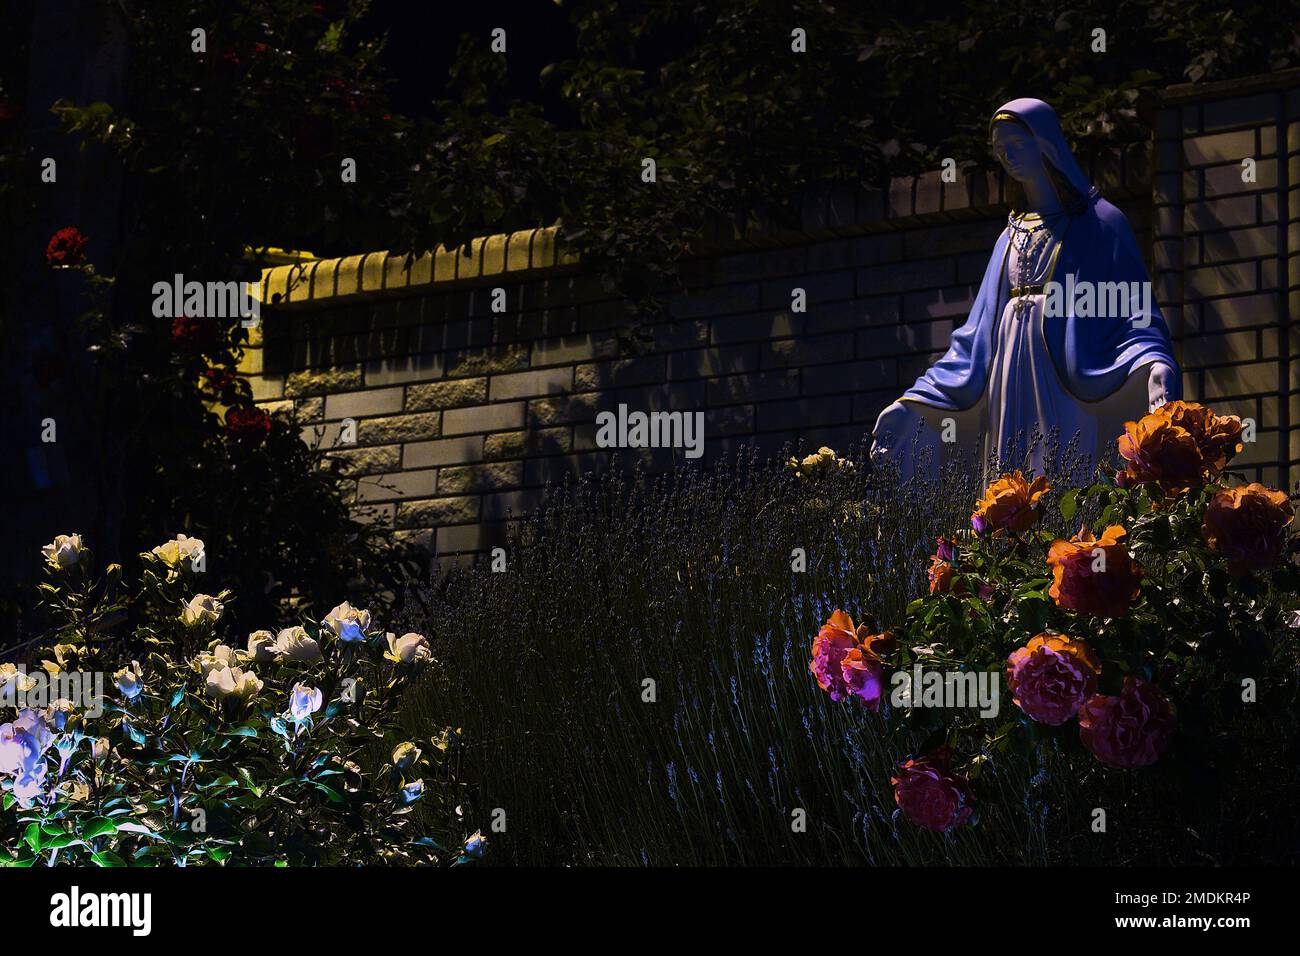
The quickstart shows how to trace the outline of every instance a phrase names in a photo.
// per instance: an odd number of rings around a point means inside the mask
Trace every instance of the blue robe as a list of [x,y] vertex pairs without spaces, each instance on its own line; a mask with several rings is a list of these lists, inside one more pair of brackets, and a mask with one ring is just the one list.
[[[1143,315],[1136,324],[1131,314],[1102,317],[1075,316],[1072,302],[1060,314],[1035,313],[1056,375],[1036,372],[1031,388],[1057,390],[1073,401],[1040,403],[1050,407],[1067,408],[1059,421],[1018,423],[1028,433],[1036,425],[1044,434],[1055,427],[1066,442],[1076,430],[1070,416],[1090,413],[1083,403],[1100,403],[1120,390],[1135,372],[1159,361],[1178,371],[1167,326],[1152,295],[1149,325]],[[1032,99],[1011,101],[998,111],[1014,113],[1031,130],[1041,151],[1086,199],[1083,210],[1071,214],[1051,278],[1063,284],[1071,273],[1076,283],[1150,282],[1131,229],[1124,215],[1087,182],[1068,148],[1056,117],[1047,104]],[[1011,283],[1005,269],[1011,230],[1009,225],[997,240],[967,321],[953,334],[948,352],[908,389],[902,399],[937,409],[957,411],[975,408],[985,399],[999,339],[998,331],[1011,297]],[[1129,414],[1135,418],[1145,413],[1146,407],[1136,407]],[[1034,401],[1016,401],[1018,407],[1034,407]]]

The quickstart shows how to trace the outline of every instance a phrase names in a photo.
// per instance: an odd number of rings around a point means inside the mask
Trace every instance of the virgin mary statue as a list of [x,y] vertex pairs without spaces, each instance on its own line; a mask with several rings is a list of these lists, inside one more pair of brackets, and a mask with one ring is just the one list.
[[991,147],[1010,179],[1013,209],[990,257],[975,302],[964,325],[953,334],[948,352],[878,417],[873,433],[872,460],[894,462],[906,477],[925,460],[936,468],[944,450],[970,446],[979,435],[985,462],[995,457],[1008,466],[1043,469],[1044,445],[1029,438],[1056,432],[1062,446],[1076,440],[1078,451],[1098,461],[1126,422],[1181,396],[1181,378],[1166,324],[1155,304],[1148,276],[1126,217],[1087,181],[1067,144],[1055,112],[1044,101],[1016,98],[998,109],[991,120]]

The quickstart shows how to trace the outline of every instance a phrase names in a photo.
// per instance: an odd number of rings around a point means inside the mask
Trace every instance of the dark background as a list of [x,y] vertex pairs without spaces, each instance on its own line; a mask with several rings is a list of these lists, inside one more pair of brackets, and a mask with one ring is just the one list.
[[463,36],[478,37],[487,45],[492,29],[503,27],[507,33],[509,92],[511,96],[542,102],[548,119],[558,123],[569,119],[569,112],[561,106],[556,83],[543,84],[538,76],[545,66],[577,53],[568,12],[551,0],[455,3],[433,0],[413,3],[402,0],[376,0],[365,20],[366,33],[373,37],[387,33],[388,38],[382,63],[396,81],[389,92],[394,110],[406,116],[434,118],[433,101],[447,94],[448,71]]

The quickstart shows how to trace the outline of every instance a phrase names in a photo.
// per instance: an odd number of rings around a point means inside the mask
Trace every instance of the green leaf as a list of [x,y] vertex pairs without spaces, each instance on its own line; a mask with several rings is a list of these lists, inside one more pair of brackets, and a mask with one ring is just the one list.
[[65,832],[44,842],[43,849],[61,849],[71,845],[83,843],[84,841],[75,834]]
[[1071,521],[1077,512],[1080,489],[1073,489],[1065,494],[1062,498],[1059,506],[1061,515],[1067,522]]
[[237,770],[240,779],[245,785],[248,790],[252,792],[255,796],[260,797],[263,795],[263,789],[256,784],[249,770],[245,767],[241,767]]
[[144,732],[128,722],[124,720],[123,726],[132,740],[138,745],[143,746],[147,743],[147,737]]
[[334,789],[318,781],[312,781],[315,786],[326,795],[330,802],[335,803],[345,803],[344,797]]
[[83,838],[89,840],[102,836],[117,834],[119,827],[115,821],[106,817],[97,817],[90,820],[83,828]]
[[39,852],[42,847],[42,837],[40,824],[35,822],[30,824],[25,828],[23,839],[34,852]]

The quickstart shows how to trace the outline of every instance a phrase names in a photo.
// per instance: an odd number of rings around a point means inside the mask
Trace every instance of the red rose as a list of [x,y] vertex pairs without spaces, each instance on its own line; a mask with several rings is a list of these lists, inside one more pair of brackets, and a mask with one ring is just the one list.
[[228,386],[233,384],[236,379],[235,375],[229,368],[209,368],[204,371],[203,376],[208,386],[216,390],[221,390]]
[[1206,507],[1202,531],[1208,546],[1226,560],[1228,569],[1235,577],[1274,567],[1280,559],[1288,538],[1288,529],[1294,518],[1293,508],[1285,492],[1272,490],[1258,483],[1252,483],[1247,486],[1227,489],[1218,492]]
[[1085,526],[1072,540],[1057,539],[1050,548],[1047,560],[1055,579],[1048,593],[1060,607],[1102,617],[1119,617],[1124,615],[1139,592],[1141,569],[1130,556],[1124,543],[1126,532],[1121,525],[1113,525],[1106,528],[1101,539],[1096,539]]
[[254,407],[233,407],[226,412],[226,433],[230,441],[242,447],[257,447],[265,440],[271,429],[271,420],[269,415],[261,409]]
[[1007,681],[1015,704],[1035,721],[1057,727],[1074,716],[1085,702],[1095,694],[1097,677],[1102,667],[1087,644],[1061,635],[1040,634],[1008,656]]
[[900,765],[897,776],[891,777],[896,803],[911,824],[939,832],[946,832],[967,822],[973,812],[973,798],[966,778],[950,771],[951,753],[944,747],[926,756],[911,759]]
[[171,330],[171,339],[173,346],[180,350],[188,352],[202,352],[210,349],[217,345],[219,338],[219,327],[214,319],[184,315],[174,318]]
[[48,242],[46,250],[47,264],[53,267],[69,267],[80,265],[85,259],[85,250],[88,240],[77,227],[67,227],[57,231]]
[[1085,747],[1101,762],[1122,769],[1133,769],[1153,764],[1167,747],[1175,722],[1172,709],[1151,682],[1128,675],[1119,696],[1095,695],[1079,711],[1080,738]]

